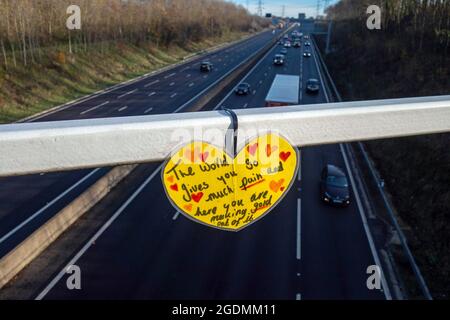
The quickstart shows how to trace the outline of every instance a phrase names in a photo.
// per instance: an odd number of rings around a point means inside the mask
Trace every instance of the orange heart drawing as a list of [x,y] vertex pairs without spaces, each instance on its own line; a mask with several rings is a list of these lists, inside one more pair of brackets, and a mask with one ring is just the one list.
[[272,154],[272,153],[277,151],[278,150],[278,146],[271,146],[269,143],[266,147],[266,153],[269,158]]
[[277,192],[283,187],[284,179],[282,179],[277,182],[278,181],[273,181],[273,180],[271,181],[269,187],[270,185],[270,189],[274,192]]

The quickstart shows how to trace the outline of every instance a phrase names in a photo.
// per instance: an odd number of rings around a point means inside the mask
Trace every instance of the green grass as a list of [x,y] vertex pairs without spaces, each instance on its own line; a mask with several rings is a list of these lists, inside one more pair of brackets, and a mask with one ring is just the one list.
[[137,47],[133,45],[121,43],[106,44],[101,51],[101,44],[92,47],[86,52],[78,51],[71,55],[67,53],[67,47],[53,48],[44,49],[44,53],[39,62],[25,67],[19,64],[6,70],[0,66],[0,123],[10,123],[82,97],[97,91],[181,61],[186,57],[222,43],[233,41],[243,37],[246,33],[229,33],[219,38],[209,39],[195,43],[190,43],[185,46],[158,47],[148,44]]

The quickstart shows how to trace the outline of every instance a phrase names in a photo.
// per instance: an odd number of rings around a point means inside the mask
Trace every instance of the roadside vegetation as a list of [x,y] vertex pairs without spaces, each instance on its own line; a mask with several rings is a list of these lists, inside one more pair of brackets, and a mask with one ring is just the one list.
[[[331,52],[326,58],[326,62],[344,99],[349,100],[381,99],[450,94],[450,1],[354,0],[342,0],[327,10],[328,16],[334,21],[333,26]],[[370,142],[366,144],[383,178],[407,232],[412,249],[434,297],[448,299],[450,295],[450,134],[435,135],[376,141]],[[368,30],[366,26],[367,15],[366,10],[368,5],[378,4],[382,10],[381,30]],[[319,42],[323,49],[325,40],[322,36]]]
[[133,1],[111,0],[81,0],[76,2],[81,10],[81,30],[69,30],[66,26],[66,21],[70,15],[65,12],[72,2],[64,0],[45,0],[41,1],[29,0],[0,0],[0,123],[11,122],[109,86],[179,61],[188,56],[219,44],[235,40],[268,26],[266,21],[248,13],[243,7],[221,0],[153,0]]

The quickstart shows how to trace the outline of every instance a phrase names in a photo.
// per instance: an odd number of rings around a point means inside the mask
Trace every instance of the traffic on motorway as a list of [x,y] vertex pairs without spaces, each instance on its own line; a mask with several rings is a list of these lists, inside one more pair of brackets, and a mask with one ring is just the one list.
[[[265,32],[251,38],[212,52],[175,67],[155,74],[151,74],[141,79],[100,93],[78,102],[59,108],[54,111],[32,119],[32,122],[56,121],[113,117],[122,117],[179,112],[185,112],[191,110],[199,98],[231,71],[238,67],[277,35],[270,32]],[[110,168],[103,168],[92,170],[81,170],[73,172],[41,174],[28,176],[1,178],[0,195],[2,206],[0,213],[0,255],[3,256],[72,201],[80,194],[108,172]],[[200,72],[204,59],[208,59],[208,66],[214,62],[215,68],[206,73]]]
[[[77,307],[84,301],[106,301],[103,313],[127,306],[124,317],[132,317],[133,312],[160,319],[288,319],[308,314],[307,306],[316,315],[343,307],[346,316],[357,313],[360,317],[391,300],[447,300],[450,294],[449,179],[450,86],[449,69],[450,1],[379,1],[373,4],[351,0],[317,1],[312,4],[271,1],[195,0],[91,0],[70,4],[63,1],[0,0],[0,302],[2,309],[11,300],[34,300],[37,307],[51,306],[50,314],[66,315],[68,308],[56,313],[52,306],[69,301],[77,303],[70,313],[84,311]],[[369,301],[368,307],[358,313],[347,301]],[[144,300],[145,311],[122,303]],[[310,301],[334,302],[326,309]],[[19,317],[23,309],[14,302],[12,311]]]
[[[351,167],[341,144],[298,149],[299,163],[295,176],[281,203],[273,208],[271,212],[239,233],[220,232],[187,218],[172,206],[160,181],[163,163],[140,165],[138,171],[86,214],[82,221],[55,242],[48,253],[55,262],[39,275],[33,274],[27,298],[47,299],[286,299],[290,300],[329,299],[391,299],[390,289],[383,277],[381,289],[373,290],[367,287],[367,267],[374,265],[382,266],[375,240],[368,230],[358,188],[352,177]],[[198,57],[158,73],[152,74],[56,110],[32,121],[53,121],[156,114],[196,110],[197,100],[252,58],[258,58],[214,99],[207,101],[202,110],[244,109],[328,103],[330,98],[316,51],[308,36],[314,31],[314,23],[305,23],[270,32],[265,32]],[[20,187],[24,192],[14,193],[11,188],[0,189],[0,197],[15,199],[0,214],[1,227],[0,252],[4,255],[57,214],[63,208],[109,172],[109,167],[94,170],[4,178],[4,185]],[[67,283],[70,276],[66,269],[74,264],[83,272],[83,290],[68,290]],[[201,188],[189,191],[188,195],[199,202]],[[169,190],[178,191],[179,186],[172,183],[168,185]],[[257,175],[247,185],[259,181]],[[79,235],[83,227],[90,231]],[[276,191],[281,185],[270,185]],[[282,163],[276,170],[284,169]]]

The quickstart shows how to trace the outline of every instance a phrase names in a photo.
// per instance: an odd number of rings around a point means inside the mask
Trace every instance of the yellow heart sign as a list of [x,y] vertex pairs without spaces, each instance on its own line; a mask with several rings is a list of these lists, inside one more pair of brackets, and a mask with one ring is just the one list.
[[162,173],[163,184],[168,197],[176,209],[190,219],[208,226],[228,231],[239,231],[263,217],[280,202],[291,186],[297,171],[299,158],[297,151],[287,140],[276,134],[270,133],[250,140],[234,159],[224,151],[206,142],[193,142],[176,151],[170,159],[165,163]]

